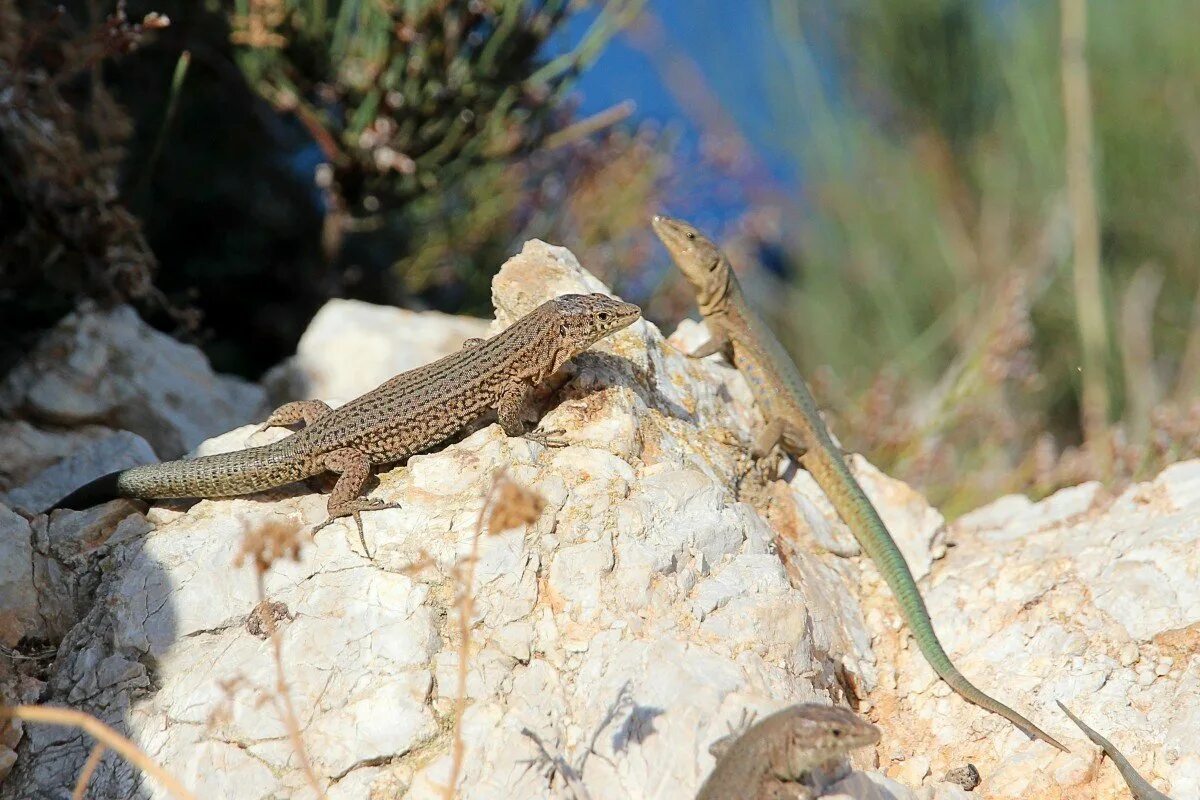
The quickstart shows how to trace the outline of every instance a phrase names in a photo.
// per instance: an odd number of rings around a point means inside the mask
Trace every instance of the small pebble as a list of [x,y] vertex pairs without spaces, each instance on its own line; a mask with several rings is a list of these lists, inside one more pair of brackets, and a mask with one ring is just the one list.
[[976,767],[972,763],[968,763],[963,766],[957,767],[948,771],[943,779],[947,782],[955,784],[961,787],[967,791],[971,791],[981,783],[981,777]]

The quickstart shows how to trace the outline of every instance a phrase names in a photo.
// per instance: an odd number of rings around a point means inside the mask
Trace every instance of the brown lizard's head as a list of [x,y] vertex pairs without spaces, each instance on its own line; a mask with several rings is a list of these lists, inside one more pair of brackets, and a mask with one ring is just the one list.
[[642,315],[637,305],[620,301],[607,295],[596,293],[587,295],[573,294],[562,295],[550,301],[545,305],[552,307],[557,329],[557,347],[561,355],[558,361],[563,361],[581,352],[598,340],[630,325]]
[[652,227],[672,257],[675,263],[700,298],[715,297],[722,293],[729,272],[720,268],[724,262],[722,253],[716,245],[693,226],[685,221],[657,214],[652,220]]

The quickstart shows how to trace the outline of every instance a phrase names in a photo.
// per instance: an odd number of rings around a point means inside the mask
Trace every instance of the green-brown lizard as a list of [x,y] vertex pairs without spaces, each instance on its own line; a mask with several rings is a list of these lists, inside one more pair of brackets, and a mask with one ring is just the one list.
[[653,218],[653,228],[692,287],[711,338],[690,355],[697,358],[731,350],[733,363],[746,379],[767,425],[754,441],[751,454],[762,458],[778,444],[810,473],[878,568],[895,596],[903,616],[926,659],[942,679],[964,698],[1009,720],[1021,730],[1069,753],[1068,749],[1022,715],[979,690],[958,671],[939,642],[912,573],[886,527],[849,468],[821,418],[812,394],[783,346],[747,302],[728,259],[719,248],[688,223],[661,215]]

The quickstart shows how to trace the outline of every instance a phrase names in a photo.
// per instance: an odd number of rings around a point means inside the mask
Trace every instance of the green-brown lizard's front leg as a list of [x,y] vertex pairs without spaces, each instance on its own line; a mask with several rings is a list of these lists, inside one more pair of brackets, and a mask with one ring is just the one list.
[[706,341],[700,345],[694,350],[686,354],[691,358],[704,358],[719,353],[728,355],[731,345],[730,339],[724,333],[715,333]]
[[324,455],[323,466],[329,471],[341,473],[330,495],[327,506],[329,517],[312,531],[314,535],[339,518],[351,516],[355,521],[364,553],[369,558],[373,558],[367,549],[360,512],[398,508],[401,504],[384,502],[380,500],[361,497],[362,491],[370,475],[371,463],[367,456],[355,448],[343,448]]

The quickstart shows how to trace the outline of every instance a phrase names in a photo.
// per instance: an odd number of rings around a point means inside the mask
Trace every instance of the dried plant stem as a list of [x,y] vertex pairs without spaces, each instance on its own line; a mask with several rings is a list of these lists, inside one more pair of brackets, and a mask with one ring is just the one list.
[[[283,664],[282,639],[277,630],[275,619],[271,613],[263,613],[262,617],[270,638],[276,673],[275,699],[280,709],[288,736],[306,779],[318,798],[326,798],[326,793],[316,775],[304,744],[299,723],[292,701]],[[260,604],[265,604],[264,571],[256,567],[255,571],[257,588]]]
[[1074,248],[1073,274],[1077,319],[1082,350],[1082,418],[1085,439],[1102,469],[1108,464],[1107,434],[1110,408],[1107,368],[1109,347],[1108,331],[1100,272],[1100,237],[1094,178],[1094,156],[1093,120],[1086,53],[1086,0],[1061,0],[1061,65],[1066,138],[1065,165],[1069,205],[1071,210]]
[[84,800],[89,782],[107,749],[103,742],[97,742],[93,748],[78,777],[72,796],[72,800]]
[[[0,706],[0,719],[12,718],[30,722],[77,728],[87,733],[106,747],[115,751],[143,772],[153,777],[163,785],[172,796],[186,800],[196,800],[195,796],[187,790],[170,774],[162,767],[151,759],[132,742],[96,718],[84,712],[72,709],[33,705]],[[99,759],[94,748],[88,762]]]
[[451,773],[443,791],[444,799],[452,800],[461,772],[465,749],[461,727],[467,704],[467,686],[471,645],[472,621],[475,606],[473,588],[480,541],[483,530],[485,515],[500,484],[498,475],[486,494],[474,527],[470,552],[465,563],[456,566],[456,572],[460,580],[459,595],[456,600],[460,641],[458,672],[458,682],[453,710],[454,718],[454,737],[452,745]]
[[628,119],[636,109],[634,101],[627,99],[593,115],[573,123],[547,136],[542,146],[546,150],[552,150],[572,143]]
[[1177,402],[1183,403],[1200,393],[1200,284],[1198,284],[1194,301],[1190,328],[1180,365],[1174,389],[1174,396]]
[[1163,271],[1149,261],[1139,267],[1122,293],[1120,308],[1119,342],[1124,376],[1127,409],[1124,419],[1133,441],[1139,444],[1146,442],[1152,428],[1151,415],[1162,399],[1162,391],[1155,366],[1153,334],[1154,313],[1164,281]]

